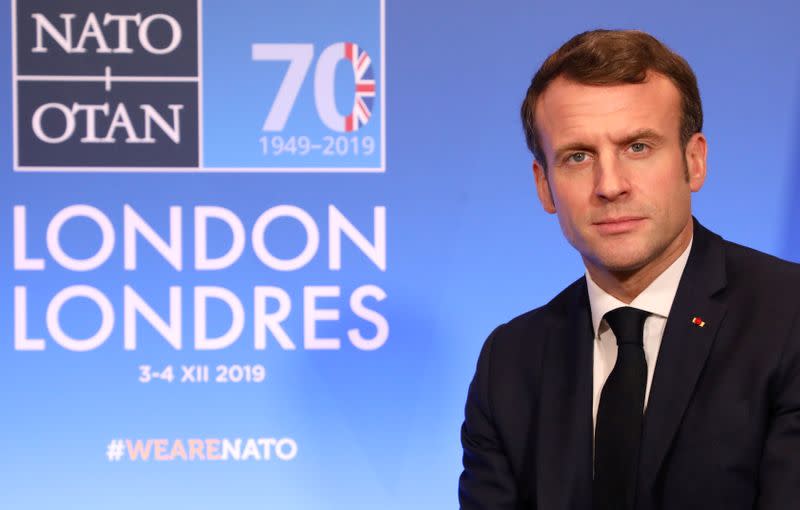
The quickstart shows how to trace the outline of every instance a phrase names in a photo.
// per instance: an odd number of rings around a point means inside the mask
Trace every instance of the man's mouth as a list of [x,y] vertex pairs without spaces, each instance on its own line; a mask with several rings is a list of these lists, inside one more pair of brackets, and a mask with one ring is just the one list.
[[619,216],[621,217],[606,218],[593,222],[593,225],[603,234],[619,234],[628,232],[640,226],[646,218],[635,216]]

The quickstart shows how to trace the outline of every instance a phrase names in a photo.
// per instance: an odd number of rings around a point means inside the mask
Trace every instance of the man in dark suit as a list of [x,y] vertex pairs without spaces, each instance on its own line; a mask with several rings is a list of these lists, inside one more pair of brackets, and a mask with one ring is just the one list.
[[564,235],[582,257],[587,273],[547,304],[494,329],[482,348],[467,400],[462,435],[464,469],[458,485],[462,509],[728,510],[800,508],[800,266],[726,241],[701,226],[691,215],[691,193],[700,190],[706,177],[706,141],[702,131],[702,110],[695,77],[685,60],[643,32],[599,30],[576,35],[546,60],[533,79],[521,109],[540,201],[547,212],[557,215]]

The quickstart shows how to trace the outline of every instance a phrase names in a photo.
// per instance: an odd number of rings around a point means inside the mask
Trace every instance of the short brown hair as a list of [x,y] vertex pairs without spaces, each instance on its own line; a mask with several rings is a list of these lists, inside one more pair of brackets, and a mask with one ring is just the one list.
[[684,147],[692,135],[702,130],[702,105],[695,75],[686,60],[649,34],[634,30],[609,30],[599,29],[582,33],[573,37],[547,58],[532,79],[521,108],[521,116],[527,144],[534,156],[546,170],[547,166],[535,122],[535,108],[537,99],[552,81],[561,76],[579,83],[589,85],[609,85],[625,83],[641,83],[645,81],[648,71],[654,71],[668,77],[680,91],[682,107],[681,132],[681,143]]

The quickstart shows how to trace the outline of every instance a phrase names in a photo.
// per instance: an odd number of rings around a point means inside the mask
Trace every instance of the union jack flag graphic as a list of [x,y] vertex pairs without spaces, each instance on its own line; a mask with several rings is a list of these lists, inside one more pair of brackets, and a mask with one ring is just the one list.
[[370,118],[375,97],[376,85],[370,58],[366,51],[360,48],[356,44],[347,42],[345,46],[345,56],[352,64],[355,77],[355,93],[353,110],[345,119],[345,132],[352,132],[367,124]]

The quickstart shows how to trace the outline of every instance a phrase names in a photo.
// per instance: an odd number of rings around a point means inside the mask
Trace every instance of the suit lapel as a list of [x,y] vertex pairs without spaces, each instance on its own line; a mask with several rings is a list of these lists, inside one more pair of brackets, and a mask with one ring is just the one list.
[[586,283],[583,279],[581,284],[575,285],[575,291],[561,324],[560,332],[549,336],[544,359],[538,417],[537,453],[534,485],[537,489],[537,507],[556,510],[591,508],[592,460],[592,370],[593,354],[592,341],[593,335]]
[[[649,493],[655,483],[661,466],[674,439],[712,346],[715,337],[726,310],[725,303],[711,297],[725,286],[725,264],[724,249],[719,237],[703,228],[695,219],[693,246],[678,288],[665,328],[653,378],[644,423],[639,473],[639,493]],[[692,322],[695,317],[704,323],[703,327]]]

